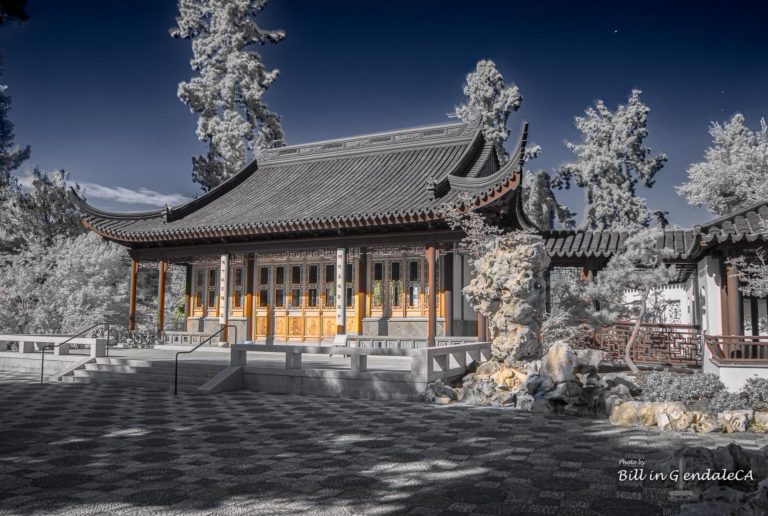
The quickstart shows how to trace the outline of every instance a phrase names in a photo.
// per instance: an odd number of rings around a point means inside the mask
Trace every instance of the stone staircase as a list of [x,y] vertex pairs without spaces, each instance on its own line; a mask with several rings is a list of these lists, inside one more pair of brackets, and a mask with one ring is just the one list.
[[[165,391],[173,390],[174,378],[174,360],[153,361],[104,357],[93,359],[82,367],[71,371],[57,379],[62,382],[77,383],[106,383],[120,385],[142,387]],[[224,366],[220,364],[206,364],[180,360],[179,365],[178,387],[180,391],[194,391],[219,372]]]

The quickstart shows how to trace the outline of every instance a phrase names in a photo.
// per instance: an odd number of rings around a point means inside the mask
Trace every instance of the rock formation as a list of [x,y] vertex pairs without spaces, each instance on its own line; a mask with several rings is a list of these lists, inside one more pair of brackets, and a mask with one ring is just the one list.
[[528,359],[538,359],[543,352],[540,335],[544,312],[545,272],[549,263],[549,257],[540,238],[531,234],[520,232],[512,232],[499,236],[495,246],[474,262],[474,277],[463,291],[469,303],[482,315],[488,317],[493,356],[497,359],[511,362]]

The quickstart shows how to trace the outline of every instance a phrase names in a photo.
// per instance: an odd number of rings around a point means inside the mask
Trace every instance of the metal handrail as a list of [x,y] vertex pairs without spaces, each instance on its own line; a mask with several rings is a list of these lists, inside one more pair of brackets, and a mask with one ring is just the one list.
[[226,325],[221,328],[216,332],[208,337],[204,340],[199,343],[193,348],[189,350],[182,351],[178,351],[175,356],[174,383],[174,395],[178,395],[178,360],[180,354],[188,354],[193,352],[206,343],[229,328],[233,328],[235,335],[235,344],[237,344],[237,327],[234,325]]
[[110,323],[106,322],[102,322],[93,325],[87,329],[83,330],[61,342],[55,344],[49,343],[42,346],[41,351],[42,352],[41,363],[40,384],[44,384],[44,368],[45,352],[48,348],[52,349],[68,343],[99,326],[106,326],[107,343],[106,344],[106,354],[108,354],[110,331]]

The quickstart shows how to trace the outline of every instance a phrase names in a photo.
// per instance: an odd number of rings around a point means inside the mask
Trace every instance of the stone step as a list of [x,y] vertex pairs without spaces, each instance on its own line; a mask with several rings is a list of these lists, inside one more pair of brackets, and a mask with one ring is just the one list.
[[[119,378],[105,377],[101,376],[89,378],[85,383],[107,385],[134,387],[138,387],[160,391],[173,391],[173,385],[172,380],[165,382],[154,382],[133,378],[134,375],[123,375]],[[194,384],[188,384],[182,383],[180,378],[177,390],[187,392],[195,392],[200,385]]]
[[[138,359],[129,359],[105,357],[96,358],[96,364],[103,365],[109,365],[130,367],[137,368],[169,369],[173,369],[175,365],[174,360],[151,361]],[[179,368],[185,367],[194,368],[195,370],[206,371],[215,374],[229,363],[223,363],[209,364],[189,361],[182,359],[179,362]]]
[[[172,385],[174,381],[173,375],[163,374],[164,375],[103,370],[92,370],[88,369],[87,373],[92,380],[107,380],[119,382],[129,381],[135,383]],[[204,384],[210,378],[191,376],[179,375],[178,380],[179,385],[190,385],[199,386]]]
[[60,377],[60,381],[66,383],[82,383],[84,384],[91,383],[91,378],[87,375],[83,376],[76,374],[81,370],[76,370],[74,375],[68,375]]
[[[165,367],[120,365],[114,364],[90,363],[85,365],[85,370],[90,371],[99,371],[116,372],[130,374],[137,374],[156,375],[165,377],[174,375],[174,368]],[[207,379],[215,375],[223,367],[219,366],[214,368],[204,367],[199,367],[195,364],[179,364],[179,376],[196,377]]]

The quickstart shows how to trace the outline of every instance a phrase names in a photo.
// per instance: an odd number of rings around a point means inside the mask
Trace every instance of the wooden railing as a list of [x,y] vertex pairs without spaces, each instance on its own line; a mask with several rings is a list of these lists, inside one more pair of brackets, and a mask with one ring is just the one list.
[[[685,325],[643,323],[637,340],[630,353],[632,360],[638,363],[661,364],[701,364],[701,334],[698,327]],[[624,359],[624,350],[634,328],[634,321],[622,321],[609,326],[599,328],[590,336],[579,343],[583,346],[601,350],[605,352],[605,359],[609,361],[618,361]]]
[[768,336],[716,336],[706,335],[704,338],[706,345],[714,361],[725,364],[764,363],[768,364]]

